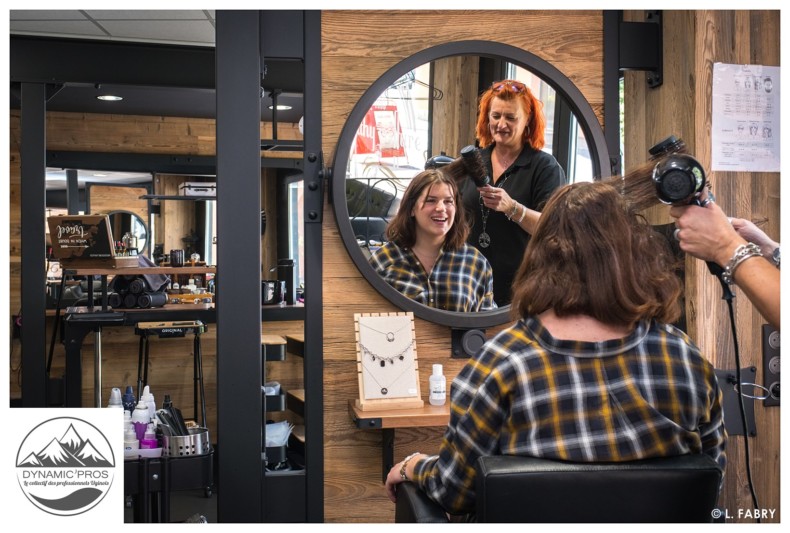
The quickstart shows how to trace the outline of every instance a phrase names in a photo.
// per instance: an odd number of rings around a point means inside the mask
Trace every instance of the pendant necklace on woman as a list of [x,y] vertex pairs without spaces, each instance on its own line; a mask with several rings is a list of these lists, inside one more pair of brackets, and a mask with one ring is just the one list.
[[[490,213],[490,208],[485,207],[483,200],[482,193],[480,194],[479,201],[481,210],[482,230],[478,238],[478,241],[481,248],[485,248],[489,247],[491,240],[490,235],[486,232],[487,220]],[[506,174],[499,182],[493,186],[502,188],[511,174]]]

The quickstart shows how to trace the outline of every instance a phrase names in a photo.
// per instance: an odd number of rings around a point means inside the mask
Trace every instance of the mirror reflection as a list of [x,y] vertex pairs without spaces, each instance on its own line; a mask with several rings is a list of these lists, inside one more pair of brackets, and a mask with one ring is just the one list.
[[[527,214],[539,209],[554,189],[567,182],[593,181],[593,165],[584,132],[572,106],[538,75],[513,63],[481,56],[456,56],[439,59],[414,68],[387,86],[364,116],[351,143],[345,181],[346,203],[350,222],[359,247],[382,278],[406,296],[422,304],[441,309],[464,312],[506,307],[510,301],[510,285],[529,238],[530,220]],[[454,160],[467,145],[479,145],[483,166],[491,181],[489,186],[479,189],[465,174],[455,175],[462,198],[457,205],[471,229],[467,243],[486,258],[492,267],[495,303],[491,305],[457,305],[447,298],[440,302],[422,287],[427,282],[437,282],[419,269],[412,277],[428,277],[426,282],[403,281],[406,277],[401,271],[395,284],[393,274],[376,259],[382,247],[392,248],[388,224],[396,220],[410,182],[424,169],[428,159],[443,154]]]
[[128,211],[119,210],[108,212],[111,231],[117,247],[119,242],[125,253],[132,255],[143,255],[148,245],[148,232],[146,223],[136,214]]

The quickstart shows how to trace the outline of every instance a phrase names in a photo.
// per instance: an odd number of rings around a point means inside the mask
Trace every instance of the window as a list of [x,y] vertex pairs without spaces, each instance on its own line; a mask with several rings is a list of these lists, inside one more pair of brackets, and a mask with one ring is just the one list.
[[294,260],[294,272],[296,287],[304,287],[304,229],[303,176],[299,175],[288,179],[287,184],[288,226],[288,256]]

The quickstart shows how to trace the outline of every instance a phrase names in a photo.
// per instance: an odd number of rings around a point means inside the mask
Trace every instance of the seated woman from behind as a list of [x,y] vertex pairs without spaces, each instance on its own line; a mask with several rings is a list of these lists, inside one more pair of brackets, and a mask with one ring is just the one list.
[[724,469],[726,439],[720,390],[713,367],[687,335],[669,324],[679,318],[681,288],[666,241],[643,219],[629,211],[622,197],[610,183],[579,183],[561,188],[548,200],[514,282],[513,315],[518,321],[489,340],[454,379],[451,389],[450,420],[437,456],[413,455],[391,468],[386,480],[387,493],[395,502],[397,485],[406,479],[414,482],[449,512],[461,514],[475,510],[475,463],[481,455],[518,455],[579,462],[615,462],[689,454],[708,454]]
[[406,189],[397,214],[388,225],[386,233],[389,242],[374,252],[369,261],[378,274],[389,284],[406,296],[427,306],[450,311],[465,312],[488,310],[495,307],[493,299],[493,276],[489,263],[477,249],[466,244],[469,228],[466,222],[463,208],[458,208],[460,197],[458,189],[453,180],[436,169],[420,172]]

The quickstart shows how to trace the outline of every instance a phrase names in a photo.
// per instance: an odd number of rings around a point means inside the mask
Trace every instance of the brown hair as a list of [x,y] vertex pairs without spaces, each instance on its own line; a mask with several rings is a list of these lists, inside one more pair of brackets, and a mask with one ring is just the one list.
[[524,111],[530,116],[521,141],[537,150],[541,150],[545,144],[544,136],[546,124],[542,102],[536,98],[524,83],[514,80],[503,80],[495,83],[480,96],[476,129],[476,136],[482,149],[494,141],[489,129],[489,120],[488,116],[493,99],[497,97],[505,101],[520,100]]
[[666,239],[650,227],[644,218],[629,209],[625,201],[612,184],[603,182],[569,184],[556,191],[542,213],[536,230],[529,243],[513,285],[512,315],[516,318],[538,314],[552,308],[558,316],[585,314],[607,324],[632,326],[641,320],[655,319],[669,324],[679,319],[681,286]]
[[422,172],[413,178],[406,190],[402,199],[397,213],[389,223],[386,232],[387,237],[401,247],[409,248],[415,245],[416,239],[416,220],[411,214],[424,190],[440,183],[446,183],[452,192],[456,208],[453,223],[445,238],[444,246],[448,249],[457,249],[465,243],[469,231],[459,189],[454,180],[436,169],[430,169]]

